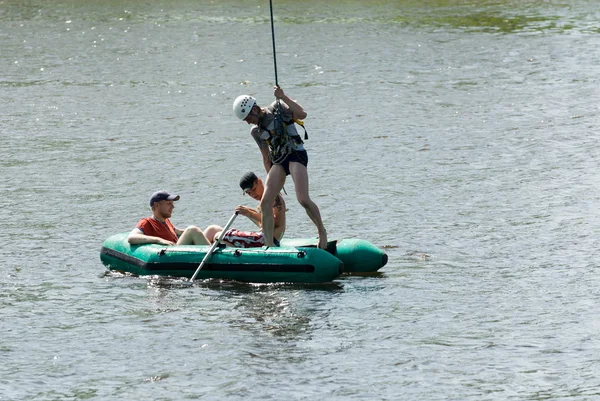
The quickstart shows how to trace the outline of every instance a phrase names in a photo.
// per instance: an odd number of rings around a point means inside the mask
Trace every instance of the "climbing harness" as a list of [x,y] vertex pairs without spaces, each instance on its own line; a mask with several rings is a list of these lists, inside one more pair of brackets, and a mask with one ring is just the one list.
[[288,131],[288,127],[296,123],[304,129],[305,134],[304,138],[309,139],[303,121],[296,119],[291,119],[287,121],[283,121],[281,110],[280,100],[277,100],[274,110],[274,129],[268,130],[269,136],[267,143],[270,149],[269,157],[273,164],[281,164],[294,150],[296,146],[304,143],[304,142],[299,135],[290,135]]

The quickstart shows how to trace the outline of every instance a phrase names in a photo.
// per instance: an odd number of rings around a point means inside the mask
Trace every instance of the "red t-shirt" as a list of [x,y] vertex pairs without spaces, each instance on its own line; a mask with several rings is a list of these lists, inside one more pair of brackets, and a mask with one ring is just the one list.
[[178,239],[174,227],[168,219],[163,223],[151,217],[147,217],[140,220],[136,227],[142,231],[145,235],[158,237],[177,243]]

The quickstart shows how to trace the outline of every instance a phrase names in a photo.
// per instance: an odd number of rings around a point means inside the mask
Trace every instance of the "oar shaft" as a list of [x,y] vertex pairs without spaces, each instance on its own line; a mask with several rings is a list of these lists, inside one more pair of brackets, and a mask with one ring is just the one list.
[[223,228],[221,236],[215,241],[203,259],[193,275],[190,279],[190,281],[194,281],[196,277],[214,251],[219,245],[221,241],[222,236],[227,232],[238,214],[237,210],[229,220],[224,228]]

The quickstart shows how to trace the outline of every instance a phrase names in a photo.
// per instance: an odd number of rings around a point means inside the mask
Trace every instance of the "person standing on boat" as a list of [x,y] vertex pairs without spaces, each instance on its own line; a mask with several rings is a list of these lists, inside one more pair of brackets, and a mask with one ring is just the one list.
[[141,244],[152,243],[164,245],[208,245],[212,242],[207,238],[213,238],[215,233],[223,229],[219,226],[209,226],[204,232],[196,226],[189,226],[184,231],[173,226],[169,219],[171,217],[174,207],[174,202],[180,199],[180,195],[172,195],[165,191],[158,191],[153,194],[150,199],[150,206],[152,209],[152,216],[140,220],[137,225],[130,233],[127,240],[131,244]]
[[[265,245],[265,239],[263,231],[255,232],[250,232],[240,231],[236,229],[231,229],[224,233],[222,240],[228,245],[245,248],[256,247],[261,247]],[[272,211],[274,218],[273,242],[277,247],[284,234],[286,226],[286,206],[283,197],[278,193],[272,205]],[[242,176],[239,184],[244,193],[256,200],[261,202],[264,192],[264,185],[262,180],[256,176],[254,172],[248,172]],[[260,228],[262,223],[262,216],[260,203],[256,209],[241,205],[237,206],[234,210],[239,214],[245,216]],[[217,233],[215,237],[221,236],[221,233]]]
[[[280,87],[274,86],[275,102],[268,106],[261,108],[253,97],[246,95],[239,96],[233,103],[233,111],[238,118],[252,125],[251,134],[258,146],[263,158],[263,163],[268,174],[266,180],[264,192],[260,202],[261,213],[261,225],[265,238],[265,245],[273,247],[274,216],[270,213],[264,213],[271,207],[283,188],[287,175],[291,175],[294,182],[297,199],[317,228],[319,238],[318,247],[324,249],[327,245],[327,233],[322,221],[318,206],[312,201],[309,195],[309,182],[307,169],[308,157],[301,138],[294,124],[308,115],[300,105],[288,97]],[[277,129],[277,120],[282,121],[282,129]]]

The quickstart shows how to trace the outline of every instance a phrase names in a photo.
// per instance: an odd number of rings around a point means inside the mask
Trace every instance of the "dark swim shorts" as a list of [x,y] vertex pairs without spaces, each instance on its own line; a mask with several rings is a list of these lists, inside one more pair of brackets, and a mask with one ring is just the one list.
[[277,164],[282,166],[286,172],[286,176],[290,174],[289,165],[290,162],[297,162],[301,164],[306,167],[308,163],[308,156],[306,150],[300,151],[292,151],[289,156],[285,158],[282,162]]

